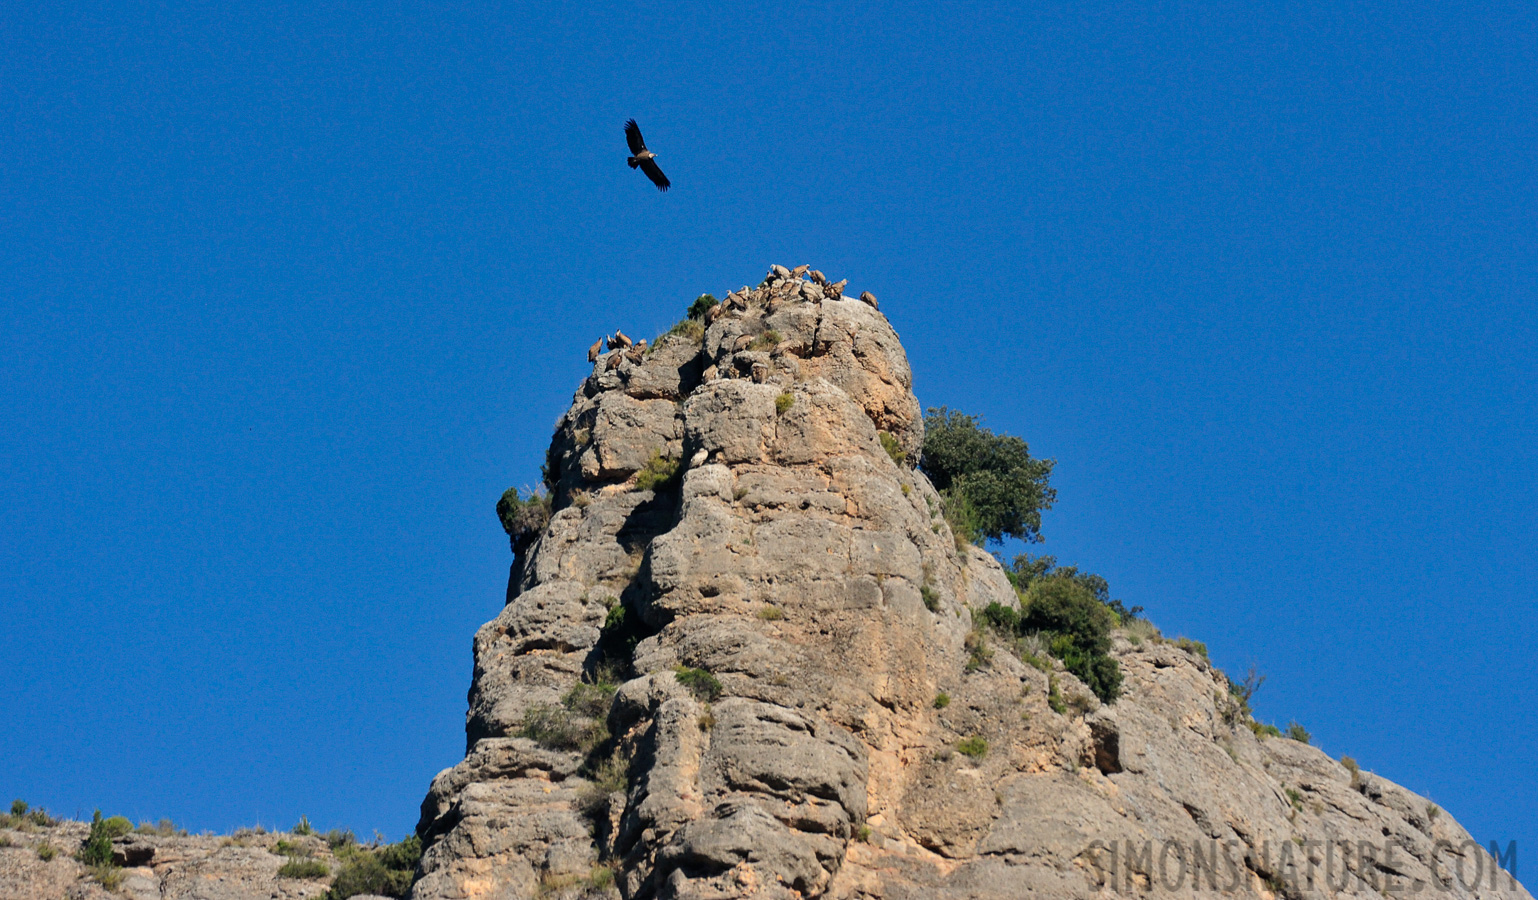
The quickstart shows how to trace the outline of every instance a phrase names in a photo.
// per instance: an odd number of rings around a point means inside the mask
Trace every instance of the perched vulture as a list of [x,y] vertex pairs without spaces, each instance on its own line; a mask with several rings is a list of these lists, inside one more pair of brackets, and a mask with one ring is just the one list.
[[606,337],[600,338],[596,343],[589,348],[588,355],[588,361],[591,363],[596,362],[601,354]]
[[671,184],[656,163],[656,155],[647,149],[637,123],[633,119],[626,121],[625,130],[627,142],[632,155],[626,160],[632,169],[639,167],[660,191],[667,191]]

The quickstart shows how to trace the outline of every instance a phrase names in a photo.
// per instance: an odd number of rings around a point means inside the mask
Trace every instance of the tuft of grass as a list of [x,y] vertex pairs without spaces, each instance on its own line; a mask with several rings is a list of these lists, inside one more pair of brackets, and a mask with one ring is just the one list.
[[1277,737],[1281,737],[1282,733],[1278,727],[1272,724],[1263,724],[1251,719],[1247,723],[1251,730],[1258,738]]
[[900,465],[905,463],[907,456],[906,452],[901,449],[897,440],[889,433],[885,431],[878,431],[878,438],[882,447],[895,464]]
[[278,869],[277,876],[281,878],[302,879],[319,879],[327,877],[330,873],[329,867],[323,862],[310,858],[295,858],[286,862]]
[[904,482],[901,486],[901,491],[904,496],[909,496],[911,492],[911,486]]
[[347,848],[357,846],[357,840],[355,835],[351,830],[331,829],[322,836],[330,849],[335,853],[343,851]]
[[920,588],[921,597],[925,607],[931,612],[935,612],[939,610],[939,596],[935,589],[928,584],[924,584]]
[[105,865],[88,867],[88,875],[110,892],[116,892],[121,886],[125,876],[121,869],[109,863]]
[[1295,721],[1291,721],[1288,726],[1286,733],[1286,738],[1305,744],[1309,744],[1311,740],[1311,736],[1304,726]]
[[1205,643],[1189,639],[1183,636],[1176,638],[1175,644],[1180,649],[1198,656],[1205,660],[1209,660],[1208,651]]
[[528,738],[550,749],[587,752],[607,740],[609,736],[605,723],[563,707],[537,703],[526,711],[517,736]]
[[308,836],[316,834],[315,830],[308,821],[306,816],[301,816],[301,818],[292,830],[293,834],[301,836]]
[[974,736],[958,742],[956,750],[975,760],[983,758],[988,753],[988,745],[986,740],[980,736]]
[[771,604],[767,604],[760,608],[757,615],[761,620],[768,621],[778,621],[784,618],[783,610],[776,606]]
[[1069,706],[1082,715],[1087,714],[1095,709],[1097,704],[1095,699],[1092,695],[1081,692],[1076,692],[1068,701]]
[[871,843],[872,830],[868,824],[862,823],[854,828],[853,835],[855,839],[865,843]]
[[634,490],[659,492],[673,487],[680,473],[680,461],[665,458],[657,451],[637,475]]
[[759,351],[768,350],[774,348],[781,342],[782,338],[779,332],[771,329],[757,336],[751,343],[748,348],[751,351]]
[[1303,807],[1303,798],[1300,792],[1293,788],[1286,788],[1285,793],[1289,802],[1295,811],[1301,811]]
[[1426,809],[1426,817],[1429,822],[1434,822],[1440,813],[1440,808],[1434,803],[1428,802]]
[[992,661],[993,650],[988,646],[985,633],[979,621],[967,635],[964,641],[964,646],[969,652],[969,657],[964,666],[964,671],[969,674],[980,670],[985,667]]
[[788,411],[793,405],[795,401],[794,395],[789,392],[784,392],[777,396],[775,403],[776,413],[782,415]]
[[944,709],[950,704],[951,699],[948,693],[944,692],[939,692],[935,697],[933,701],[933,707],[936,709]]
[[1049,681],[1048,702],[1049,706],[1052,710],[1060,715],[1065,714],[1068,708],[1062,697],[1057,680],[1055,675],[1049,675]]
[[675,671],[676,680],[683,685],[699,700],[707,702],[713,701],[719,698],[722,692],[721,682],[707,670],[683,666],[679,666]]
[[686,318],[674,324],[671,328],[652,343],[652,347],[659,345],[664,338],[677,336],[693,342],[698,342],[703,339],[705,328],[703,320],[694,318]]
[[1361,784],[1361,770],[1359,765],[1353,757],[1349,756],[1341,756],[1340,763],[1349,771],[1351,778],[1350,783],[1352,788],[1358,788]]
[[617,748],[609,757],[584,773],[589,782],[578,789],[578,805],[580,810],[591,819],[597,820],[607,814],[609,798],[613,793],[628,791],[628,765]]
[[36,853],[39,859],[45,862],[52,861],[57,855],[57,850],[50,844],[45,842],[37,846]]
[[1145,618],[1132,618],[1123,622],[1123,629],[1129,641],[1135,646],[1139,646],[1145,641],[1156,644],[1162,637],[1158,628]]
[[615,877],[612,868],[602,865],[595,865],[590,872],[588,878],[588,885],[595,890],[606,891],[614,884]]
[[136,833],[163,836],[173,836],[177,834],[178,830],[170,818],[162,818],[156,822],[152,823],[147,821],[139,823],[134,830]]

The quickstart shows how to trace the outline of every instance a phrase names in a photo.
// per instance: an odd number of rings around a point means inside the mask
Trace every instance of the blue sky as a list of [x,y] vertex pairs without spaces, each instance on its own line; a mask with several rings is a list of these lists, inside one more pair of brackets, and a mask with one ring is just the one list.
[[[605,330],[650,337],[670,325],[695,295],[756,282],[770,263],[809,263],[878,297],[907,345],[921,402],[973,412],[1058,461],[1042,550],[1099,573],[1168,632],[1202,638],[1231,673],[1255,665],[1269,677],[1256,702],[1261,719],[1304,722],[1321,747],[1429,795],[1483,839],[1538,841],[1537,705],[1530,669],[1538,634],[1538,215],[1538,15],[1530,4],[1333,3],[931,4],[796,4],[295,6],[35,4],[8,9],[0,40],[0,586],[7,674],[0,682],[0,790],[62,812],[168,816],[197,830],[311,821],[403,836],[434,773],[461,758],[472,630],[499,610],[510,558],[492,506],[506,486],[534,484],[551,429],[586,370],[584,349]],[[637,117],[675,188],[661,195],[624,165],[623,120]]]

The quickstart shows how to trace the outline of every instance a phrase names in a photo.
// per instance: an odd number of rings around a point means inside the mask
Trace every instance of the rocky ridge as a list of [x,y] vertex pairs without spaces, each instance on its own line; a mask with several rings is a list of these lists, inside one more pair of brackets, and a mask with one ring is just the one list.
[[331,878],[281,878],[277,872],[291,857],[278,852],[278,841],[285,841],[335,872],[337,861],[321,837],[247,829],[230,836],[132,833],[113,840],[114,877],[120,880],[113,891],[102,885],[74,856],[86,839],[90,825],[75,821],[58,821],[42,827],[0,828],[0,900],[108,900],[115,897],[131,900],[315,900],[326,893]]
[[1118,633],[1113,650],[1125,674],[1121,700],[1105,706],[1058,663],[1029,664],[973,627],[972,609],[1019,602],[996,559],[952,537],[931,484],[914,468],[924,429],[904,349],[871,295],[850,300],[817,272],[775,266],[759,286],[731,292],[698,329],[685,326],[648,347],[594,345],[592,370],[557,425],[547,462],[552,514],[516,547],[505,609],[476,633],[465,760],[434,778],[417,828],[426,845],[415,899],[622,896],[629,898],[952,898],[1085,897],[1106,891],[1182,898],[1207,885],[1233,896],[1380,896],[1418,884],[1451,897],[1528,897],[1460,827],[1423,798],[1299,742],[1257,733],[1235,711],[1226,679],[1197,651],[1160,640],[1151,630]]

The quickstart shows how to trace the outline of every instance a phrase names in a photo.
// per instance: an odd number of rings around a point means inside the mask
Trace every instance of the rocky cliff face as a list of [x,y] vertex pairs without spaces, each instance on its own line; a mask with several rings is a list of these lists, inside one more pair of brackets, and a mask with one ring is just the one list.
[[911,467],[924,436],[904,349],[874,302],[842,298],[839,286],[776,267],[759,287],[730,294],[703,330],[601,355],[556,429],[549,456],[554,514],[514,563],[505,609],[476,633],[465,760],[434,779],[418,827],[428,845],[414,898],[661,897],[1007,898],[1088,896],[1105,891],[1172,898],[1210,887],[1240,896],[1364,896],[1422,887],[1454,896],[1528,897],[1458,825],[1422,798],[1369,773],[1351,771],[1305,743],[1257,736],[1234,711],[1225,680],[1203,657],[1152,636],[1118,635],[1114,649],[1126,676],[1120,701],[1104,707],[1060,665],[1030,666],[974,631],[971,609],[1018,600],[995,559],[952,538],[931,484]]

